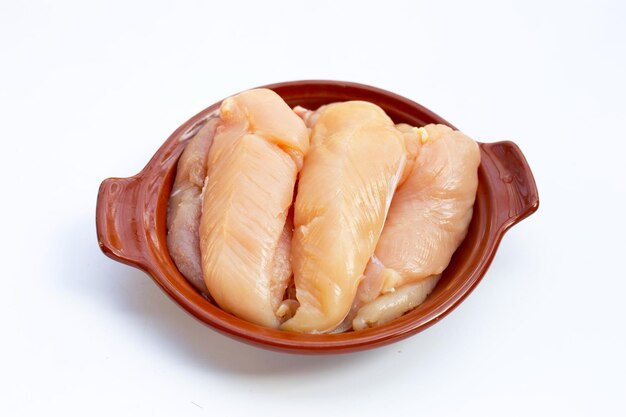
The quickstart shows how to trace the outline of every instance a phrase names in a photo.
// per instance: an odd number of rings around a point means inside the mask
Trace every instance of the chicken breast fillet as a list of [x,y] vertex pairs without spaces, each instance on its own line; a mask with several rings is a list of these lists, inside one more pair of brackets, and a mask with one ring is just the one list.
[[443,125],[430,125],[424,127],[421,133],[421,144],[410,172],[395,194],[390,208],[387,220],[376,249],[376,256],[385,267],[394,272],[388,274],[383,285],[383,292],[391,291],[405,284],[422,280],[433,275],[441,274],[448,265],[452,256],[465,237],[472,217],[478,182],[477,170],[480,163],[480,153],[477,143],[462,133]]
[[200,257],[199,230],[202,201],[201,193],[207,170],[207,155],[212,143],[219,119],[213,117],[189,141],[179,159],[174,183],[168,206],[167,221],[168,232],[167,241],[169,252],[178,269],[196,289],[205,294],[209,294],[202,274]]
[[243,319],[269,327],[279,327],[283,316],[289,316],[281,305],[291,274],[289,258],[291,227],[287,222],[289,208],[292,203],[296,178],[309,145],[307,128],[302,121],[275,92],[265,89],[249,90],[223,101],[220,111],[221,124],[218,128],[208,156],[208,172],[204,191],[200,229],[200,245],[204,278],[210,293],[221,308]]
[[[333,330],[333,333],[339,333],[353,329],[353,321],[361,307],[373,301],[381,295],[385,282],[389,279],[389,275],[395,272],[386,268],[374,254],[370,259],[361,279],[356,294],[349,312],[339,326]],[[407,158],[404,169],[399,181],[399,186],[406,180],[413,169],[421,144],[421,139],[422,135],[427,135],[423,128],[418,128],[402,123],[395,126],[403,135]],[[315,113],[303,109],[296,112],[301,116],[306,123],[315,117]]]
[[294,233],[292,245],[292,262],[297,298],[300,304],[294,317],[284,323],[282,328],[291,331],[314,333],[327,332],[338,326],[348,313],[355,297],[360,278],[377,244],[394,191],[404,167],[406,156],[402,135],[382,109],[371,103],[355,101],[325,105],[315,117],[311,133],[311,148],[306,157],[299,181],[294,213]]
[[[403,132],[406,146],[409,151],[406,169],[392,202],[386,223],[377,246],[375,256],[371,259],[359,288],[360,297],[356,298],[348,318],[355,331],[389,322],[421,304],[435,287],[452,256],[467,234],[472,215],[478,182],[477,169],[480,162],[480,152],[476,143],[462,133],[443,125],[429,125],[418,129],[405,125],[398,125],[399,129]],[[341,327],[346,330],[351,326],[344,322]]]
[[351,323],[354,330],[361,330],[366,328],[384,324],[397,318],[421,304],[434,289],[441,275],[432,276],[420,281],[407,284],[395,291],[384,294],[360,308],[356,316]]

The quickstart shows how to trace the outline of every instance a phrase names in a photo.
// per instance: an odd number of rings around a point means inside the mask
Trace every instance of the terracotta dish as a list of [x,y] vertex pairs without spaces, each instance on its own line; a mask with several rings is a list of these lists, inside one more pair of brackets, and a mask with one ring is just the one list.
[[[479,182],[473,217],[467,237],[455,254],[434,291],[422,305],[398,319],[382,326],[356,332],[328,335],[299,334],[266,328],[244,321],[223,311],[196,292],[177,269],[168,252],[166,242],[166,210],[178,159],[188,138],[192,137],[211,115],[216,115],[220,105],[219,101],[198,114],[182,125],[170,136],[140,173],[130,178],[108,178],[101,184],[98,195],[96,217],[99,246],[108,257],[146,271],[168,295],[186,311],[214,329],[236,339],[270,349],[302,353],[324,354],[364,350],[397,341],[422,331],[450,313],[477,285],[490,265],[502,236],[512,226],[537,210],[539,202],[537,189],[530,168],[518,147],[513,142],[480,143],[482,161],[479,170]],[[381,106],[396,123],[404,122],[417,126],[433,123],[451,124],[421,105],[395,94],[365,85],[334,81],[296,81],[265,86],[275,91],[291,106],[300,105],[313,109],[330,102],[353,100],[366,100]]]

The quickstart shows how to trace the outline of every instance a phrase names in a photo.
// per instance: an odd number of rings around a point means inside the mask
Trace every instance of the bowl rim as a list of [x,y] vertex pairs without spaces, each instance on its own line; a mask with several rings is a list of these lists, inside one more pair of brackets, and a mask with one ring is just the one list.
[[[288,352],[322,354],[348,352],[382,346],[423,331],[449,314],[469,295],[482,279],[492,261],[504,233],[512,226],[537,210],[539,202],[536,186],[529,166],[519,148],[513,142],[479,143],[481,153],[481,164],[479,168],[479,186],[491,215],[487,219],[489,230],[482,254],[476,267],[463,282],[440,299],[434,300],[424,308],[418,308],[387,324],[361,331],[338,334],[302,334],[267,328],[244,321],[221,310],[196,292],[175,267],[165,244],[165,215],[177,161],[188,139],[211,117],[219,110],[220,100],[200,112],[181,125],[161,146],[141,172],[130,178],[111,178],[104,180],[99,189],[96,213],[96,223],[99,246],[105,254],[115,260],[143,270],[183,309],[213,329],[242,341],[266,348]],[[300,95],[299,103],[318,102],[329,95],[354,99],[367,99],[383,107],[396,122],[404,117],[416,121],[442,123],[454,128],[450,123],[425,107],[403,96],[372,86],[350,82],[326,80],[303,80],[270,84],[257,88],[268,88],[275,91],[293,106],[295,96]]]

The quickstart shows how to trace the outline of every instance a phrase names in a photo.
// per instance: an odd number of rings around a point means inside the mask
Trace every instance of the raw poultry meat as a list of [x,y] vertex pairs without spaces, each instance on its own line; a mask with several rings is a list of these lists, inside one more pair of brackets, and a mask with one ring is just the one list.
[[205,294],[209,294],[202,274],[200,259],[199,230],[202,200],[201,193],[207,169],[206,161],[208,152],[211,146],[219,119],[213,118],[206,122],[204,126],[189,141],[179,159],[175,178],[168,206],[167,221],[168,232],[167,239],[168,250],[178,269],[197,290]]
[[404,285],[395,291],[381,295],[372,301],[361,307],[352,322],[352,326],[354,330],[359,330],[384,324],[397,318],[421,304],[435,287],[441,275],[435,275],[420,281],[411,283]]
[[291,268],[289,260],[291,226],[287,220],[289,209],[292,203],[296,178],[309,145],[308,131],[303,122],[276,93],[266,89],[258,89],[244,92],[223,101],[220,111],[221,124],[218,128],[208,156],[208,172],[204,191],[200,231],[202,267],[206,284],[212,296],[221,308],[243,319],[269,327],[277,327],[295,306],[293,302],[283,303],[283,297],[291,276]]
[[[333,333],[340,333],[349,330],[353,328],[353,321],[361,307],[375,300],[381,293],[383,289],[383,284],[389,279],[389,275],[395,272],[386,268],[374,254],[370,260],[360,280],[357,292],[349,312],[339,326],[333,330]],[[421,137],[427,134],[424,128],[417,128],[407,124],[402,123],[395,126],[403,135],[407,158],[403,172],[400,178],[398,186],[404,183],[413,169],[421,144]],[[302,111],[298,114],[306,121],[315,118],[315,113]]]
[[386,222],[375,252],[376,256],[385,267],[393,272],[388,275],[383,284],[382,292],[388,292],[407,283],[419,281],[433,275],[441,274],[448,265],[453,254],[465,237],[472,216],[478,181],[477,169],[480,162],[480,152],[477,143],[460,132],[443,125],[427,125],[421,132],[421,144],[411,171],[395,193]]
[[467,232],[472,215],[480,153],[476,143],[463,134],[440,124],[418,128],[405,124],[395,125],[379,106],[359,101],[327,104],[312,112],[299,106],[292,111],[280,97],[268,89],[256,89],[223,100],[219,118],[210,120],[189,142],[180,159],[168,210],[168,248],[178,268],[199,291],[210,294],[225,311],[257,324],[296,332],[319,333],[358,330],[390,322],[423,302],[435,286]]
[[292,246],[292,264],[299,307],[294,317],[284,323],[282,328],[291,331],[314,333],[328,332],[338,326],[348,313],[356,293],[360,278],[377,244],[394,191],[402,173],[406,158],[403,136],[383,110],[372,103],[355,101],[327,105],[318,111],[311,132],[311,148],[306,157],[299,181],[294,213],[294,232]]
[[[471,220],[478,181],[477,170],[480,160],[480,154],[477,144],[462,133],[443,125],[428,125],[423,128],[416,129],[405,126],[398,126],[404,133],[406,148],[415,150],[409,153],[406,171],[394,196],[388,216],[374,255],[359,286],[359,294],[366,294],[356,298],[348,318],[355,330],[378,325],[398,317],[419,305],[434,288],[452,256],[465,237]],[[351,324],[343,323],[342,328],[349,328]],[[376,291],[383,296],[375,297]]]

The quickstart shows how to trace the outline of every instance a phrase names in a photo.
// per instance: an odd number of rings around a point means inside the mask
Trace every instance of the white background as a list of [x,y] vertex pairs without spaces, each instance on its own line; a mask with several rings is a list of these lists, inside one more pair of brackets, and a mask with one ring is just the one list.
[[[79,2],[55,1],[21,2],[0,2],[0,121],[2,197],[0,319],[0,415],[151,415],[454,415],[625,415],[626,375],[625,171],[626,63],[626,5],[623,1],[553,2],[361,2],[317,1],[307,2]],[[326,357],[304,357],[270,352],[233,341],[200,324],[172,303],[145,274],[102,256],[95,235],[95,204],[98,185],[107,176],[129,176],[138,172],[172,131],[201,109],[237,91],[272,82],[312,78],[357,81],[391,90],[429,107],[479,141],[514,140],[524,152],[534,172],[541,199],[539,211],[506,234],[496,258],[481,284],[457,310],[432,328],[400,343],[363,353]]]

